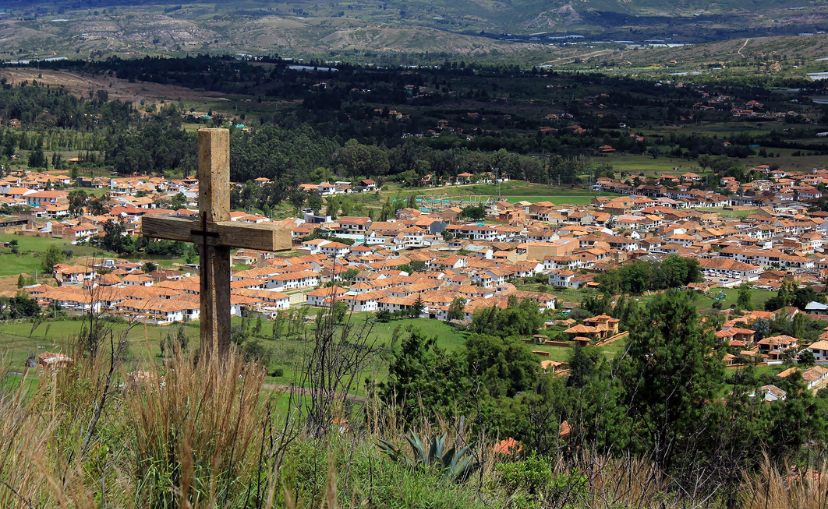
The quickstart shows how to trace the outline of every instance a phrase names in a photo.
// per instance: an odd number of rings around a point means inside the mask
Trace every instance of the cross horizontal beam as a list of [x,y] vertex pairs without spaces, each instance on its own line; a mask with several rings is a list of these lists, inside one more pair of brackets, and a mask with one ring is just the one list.
[[254,224],[231,221],[223,221],[212,223],[207,223],[207,230],[210,234],[205,235],[202,221],[161,214],[153,214],[142,217],[142,235],[146,237],[190,242],[212,246],[225,246],[266,251],[283,251],[292,249],[291,233],[290,229],[284,226],[271,224]]

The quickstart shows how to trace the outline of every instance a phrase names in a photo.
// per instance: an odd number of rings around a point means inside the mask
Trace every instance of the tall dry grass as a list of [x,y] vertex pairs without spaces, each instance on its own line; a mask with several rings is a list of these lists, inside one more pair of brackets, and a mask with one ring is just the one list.
[[126,425],[133,432],[128,434],[134,478],[137,482],[135,500],[153,507],[245,507],[260,494],[258,473],[267,423],[266,405],[261,401],[265,370],[257,363],[246,363],[238,352],[232,351],[226,359],[202,359],[196,364],[192,355],[176,351],[163,370],[149,366],[143,382],[125,393],[123,406]]
[[49,401],[46,384],[31,391],[30,379],[27,372],[18,380],[7,372],[0,372],[0,378],[4,390],[0,394],[0,485],[0,508],[33,507],[44,497],[45,492],[42,488],[46,482],[44,471],[51,463],[46,457],[46,449],[54,434],[58,423],[55,410],[54,400]]

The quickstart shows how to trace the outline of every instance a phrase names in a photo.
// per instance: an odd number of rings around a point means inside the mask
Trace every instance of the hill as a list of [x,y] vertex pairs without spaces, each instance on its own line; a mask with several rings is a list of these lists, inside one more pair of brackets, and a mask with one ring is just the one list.
[[698,43],[746,37],[779,36],[822,31],[828,24],[828,4],[822,1],[807,2],[758,0],[748,5],[730,0],[713,3],[694,0],[672,3],[661,0],[564,0],[542,1],[445,0],[404,2],[400,0],[317,3],[306,0],[284,3],[251,0],[211,5],[192,3],[173,4],[105,0],[70,3],[13,1],[0,14],[0,28],[4,36],[0,57],[5,59],[76,55],[98,57],[107,55],[164,54],[178,55],[192,52],[304,55],[325,55],[336,58],[347,52],[358,52],[369,58],[378,53],[425,53],[445,55],[512,55],[517,52],[557,53],[561,44],[590,44],[603,41],[629,41],[636,44],[671,44]]

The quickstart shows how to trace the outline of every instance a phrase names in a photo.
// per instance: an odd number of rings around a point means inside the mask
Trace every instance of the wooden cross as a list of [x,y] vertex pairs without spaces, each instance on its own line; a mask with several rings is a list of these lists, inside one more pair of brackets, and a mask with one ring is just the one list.
[[224,358],[229,350],[231,333],[230,248],[236,247],[267,251],[282,251],[291,249],[292,245],[290,230],[286,227],[270,224],[249,224],[230,221],[229,131],[225,129],[199,129],[198,134],[198,144],[199,220],[159,214],[142,217],[142,234],[146,237],[197,243],[200,247],[200,329],[202,354],[210,354],[216,351]]

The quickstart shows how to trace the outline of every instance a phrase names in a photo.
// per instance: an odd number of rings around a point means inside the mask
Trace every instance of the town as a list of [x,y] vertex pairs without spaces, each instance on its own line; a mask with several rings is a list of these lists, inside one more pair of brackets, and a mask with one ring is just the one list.
[[[336,219],[305,207],[302,216],[273,220],[262,215],[232,212],[231,220],[252,223],[274,222],[290,228],[294,246],[288,255],[240,249],[232,253],[232,316],[259,315],[272,319],[300,307],[328,308],[340,302],[350,311],[469,323],[478,309],[507,307],[510,299],[532,300],[545,315],[567,314],[580,305],[578,299],[561,297],[579,289],[599,289],[598,275],[635,262],[661,262],[671,255],[696,261],[704,278],[686,287],[712,297],[724,289],[747,287],[776,292],[785,282],[822,289],[828,269],[828,260],[822,252],[828,230],[828,213],[818,209],[828,171],[785,172],[763,165],[750,169],[750,182],[721,177],[721,193],[705,190],[700,174],[662,175],[657,182],[627,183],[598,177],[591,189],[610,196],[594,196],[588,204],[569,205],[488,198],[473,202],[425,200],[422,208],[408,207],[417,200],[402,200],[392,219],[374,222],[370,217],[343,216]],[[155,177],[78,179],[79,188],[105,189],[105,211],[73,203],[70,178],[61,174],[22,171],[0,181],[0,203],[21,211],[5,223],[19,235],[64,239],[75,244],[95,243],[104,236],[107,224],[118,224],[120,236],[141,236],[141,218],[152,214],[195,215],[198,180]],[[148,272],[141,262],[108,258],[86,265],[54,264],[52,284],[25,285],[21,288],[45,310],[59,308],[68,313],[109,315],[159,325],[199,320],[198,263]],[[733,315],[716,334],[731,343],[730,365],[738,355],[777,363],[791,345],[780,346],[770,338],[755,342],[745,328],[758,319],[792,311],[782,309]],[[300,189],[326,196],[380,192],[375,181],[366,178],[360,182],[304,183]],[[605,339],[586,323],[573,328],[571,319],[563,335],[541,342],[564,338],[590,345]],[[819,320],[828,316],[828,306],[816,301],[799,311]],[[818,342],[813,353],[822,361],[825,342]],[[162,207],[172,199],[182,206],[175,210]],[[540,283],[536,291],[520,290],[527,283]],[[269,179],[259,178],[255,184],[265,186]],[[473,175],[459,175],[465,184]]]

